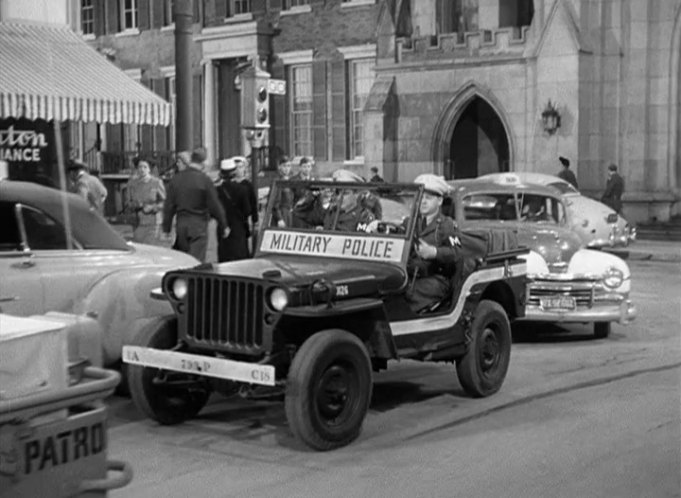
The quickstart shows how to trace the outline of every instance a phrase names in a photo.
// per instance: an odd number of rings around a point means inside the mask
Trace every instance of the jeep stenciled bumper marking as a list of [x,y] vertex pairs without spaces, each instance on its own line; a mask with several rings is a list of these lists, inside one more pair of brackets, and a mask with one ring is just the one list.
[[125,363],[136,365],[180,372],[249,383],[271,386],[275,386],[275,366],[257,364],[191,354],[127,345],[123,347],[122,358]]
[[405,243],[404,239],[396,237],[359,236],[330,234],[326,233],[318,234],[301,232],[270,230],[266,230],[261,241],[260,250],[264,252],[353,259],[399,263],[401,260]]

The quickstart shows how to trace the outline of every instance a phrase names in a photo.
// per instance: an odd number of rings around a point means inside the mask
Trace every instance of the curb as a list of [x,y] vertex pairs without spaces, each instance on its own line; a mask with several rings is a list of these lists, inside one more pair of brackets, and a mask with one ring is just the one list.
[[618,250],[609,249],[608,252],[626,260],[639,261],[677,262],[681,262],[681,249],[677,252],[652,252],[640,251]]

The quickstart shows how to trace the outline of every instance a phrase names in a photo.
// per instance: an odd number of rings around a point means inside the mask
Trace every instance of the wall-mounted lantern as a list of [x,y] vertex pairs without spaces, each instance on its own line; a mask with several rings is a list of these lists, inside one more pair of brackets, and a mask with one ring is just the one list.
[[553,135],[561,125],[561,117],[555,105],[549,100],[547,104],[541,115],[542,119],[543,127],[544,131],[548,133],[549,135]]

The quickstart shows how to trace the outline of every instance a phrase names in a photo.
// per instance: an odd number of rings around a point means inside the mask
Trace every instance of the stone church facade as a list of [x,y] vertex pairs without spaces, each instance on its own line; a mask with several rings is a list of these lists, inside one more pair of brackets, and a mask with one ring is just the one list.
[[560,170],[559,155],[569,158],[583,192],[597,197],[604,188],[607,164],[616,163],[625,180],[624,215],[632,221],[664,220],[680,212],[681,168],[679,145],[679,78],[681,54],[681,1],[639,0],[383,0],[378,11],[375,78],[365,109],[365,170],[377,165],[388,180],[409,181],[422,172],[435,172],[449,178],[463,178],[494,171],[529,171],[555,174]]

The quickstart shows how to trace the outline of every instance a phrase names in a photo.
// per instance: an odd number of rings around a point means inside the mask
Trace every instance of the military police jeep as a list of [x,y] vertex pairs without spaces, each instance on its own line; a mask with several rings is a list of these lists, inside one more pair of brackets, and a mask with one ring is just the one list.
[[[451,292],[425,310],[412,310],[407,298],[415,277],[408,268],[423,189],[422,185],[309,182],[278,182],[273,188],[258,237],[259,243],[254,259],[207,265],[166,273],[161,290],[174,309],[174,315],[158,318],[140,333],[133,344],[123,347],[133,401],[145,414],[163,424],[175,424],[197,415],[213,391],[255,396],[265,388],[279,389],[284,395],[286,417],[295,436],[314,449],[327,450],[346,445],[358,437],[372,398],[372,373],[388,368],[389,360],[407,359],[456,363],[457,376],[466,394],[476,397],[490,396],[501,388],[509,365],[511,344],[510,321],[524,316],[526,262],[519,257],[527,251],[517,246],[513,233],[500,230],[474,231],[460,234],[462,256],[451,275]],[[348,223],[355,212],[357,223]]]

